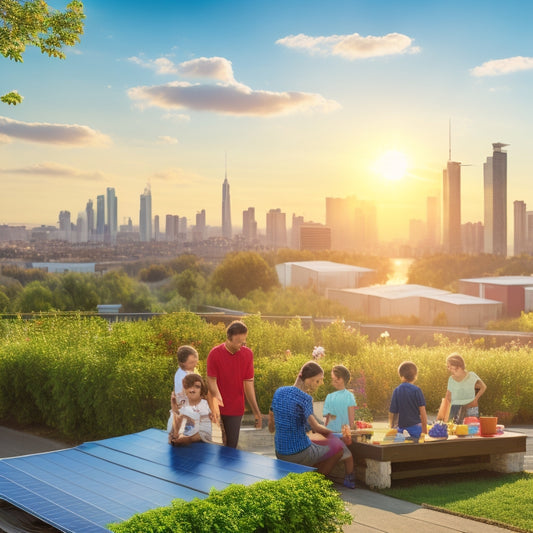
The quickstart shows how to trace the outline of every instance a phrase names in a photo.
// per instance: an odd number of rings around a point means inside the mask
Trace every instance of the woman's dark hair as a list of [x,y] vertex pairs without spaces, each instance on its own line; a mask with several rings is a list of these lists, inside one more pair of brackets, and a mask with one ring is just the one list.
[[332,368],[332,372],[334,373],[337,378],[343,379],[345,385],[347,385],[351,379],[351,375],[348,369],[343,365],[337,365]]
[[189,345],[183,345],[178,348],[177,353],[178,364],[182,364],[186,362],[190,355],[198,356],[197,350],[193,347]]
[[192,373],[185,376],[182,381],[183,389],[185,390],[195,384],[193,383],[200,382],[201,384],[201,397],[207,397],[208,389],[206,383],[200,375],[195,373]]
[[226,333],[228,339],[230,339],[235,335],[248,333],[248,330],[246,326],[242,321],[236,320],[232,322],[231,322],[227,328]]
[[322,367],[317,363],[313,361],[309,361],[303,365],[299,373],[298,377],[303,380],[319,375],[324,373]]

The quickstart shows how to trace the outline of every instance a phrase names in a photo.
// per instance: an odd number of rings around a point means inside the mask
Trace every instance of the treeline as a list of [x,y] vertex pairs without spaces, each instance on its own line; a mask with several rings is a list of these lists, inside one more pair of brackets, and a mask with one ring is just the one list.
[[420,258],[411,264],[408,274],[408,283],[424,285],[456,292],[458,287],[458,280],[467,278],[512,275],[523,275],[530,276],[533,272],[533,256],[526,254],[507,258],[499,255],[483,254],[473,256],[464,254],[455,255],[437,254]]
[[276,251],[260,253],[245,251],[228,254],[220,264],[214,265],[192,254],[185,254],[168,261],[152,264],[145,262],[128,263],[120,270],[99,274],[86,274],[78,273],[52,274],[36,269],[26,269],[14,266],[3,266],[0,275],[0,313],[64,311],[96,311],[97,304],[122,304],[122,312],[171,312],[184,310],[201,311],[208,305],[254,313],[284,315],[341,316],[351,319],[358,319],[353,313],[309,289],[281,289],[275,269],[276,264],[289,261],[324,260],[376,269],[373,283],[384,283],[390,271],[390,259],[335,251],[313,252],[284,249]]

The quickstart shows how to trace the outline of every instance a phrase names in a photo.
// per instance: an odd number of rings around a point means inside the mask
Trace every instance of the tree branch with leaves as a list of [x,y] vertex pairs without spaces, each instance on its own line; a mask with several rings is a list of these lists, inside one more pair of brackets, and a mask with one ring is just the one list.
[[[85,16],[82,2],[74,0],[67,5],[65,11],[60,11],[52,8],[43,0],[30,0],[26,1],[12,0],[0,0],[0,54],[9,59],[16,62],[23,62],[23,55],[27,46],[33,46],[39,48],[43,54],[61,59],[66,57],[63,50],[65,46],[75,46],[79,41],[83,33]],[[15,90],[0,96],[1,101],[11,105],[15,105],[22,102],[23,97]]]

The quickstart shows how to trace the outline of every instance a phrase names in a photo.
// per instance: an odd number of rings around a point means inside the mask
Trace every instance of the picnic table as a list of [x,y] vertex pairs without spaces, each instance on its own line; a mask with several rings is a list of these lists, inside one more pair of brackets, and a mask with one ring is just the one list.
[[526,434],[505,431],[504,433],[492,436],[469,436],[461,437],[453,435],[444,440],[427,437],[424,443],[391,443],[353,442],[349,447],[354,458],[357,478],[370,487],[379,489],[391,487],[391,480],[442,474],[488,470],[507,473],[523,471],[526,448]]

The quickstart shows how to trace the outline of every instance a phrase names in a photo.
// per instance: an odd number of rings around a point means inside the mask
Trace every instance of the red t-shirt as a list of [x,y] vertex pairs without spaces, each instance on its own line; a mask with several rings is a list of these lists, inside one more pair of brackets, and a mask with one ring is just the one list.
[[207,359],[207,376],[216,378],[218,387],[224,403],[220,408],[220,413],[224,415],[233,416],[242,416],[244,413],[244,390],[243,381],[253,379],[254,375],[253,362],[253,353],[248,347],[241,347],[235,354],[231,354],[227,349],[224,343],[213,348],[210,352]]

